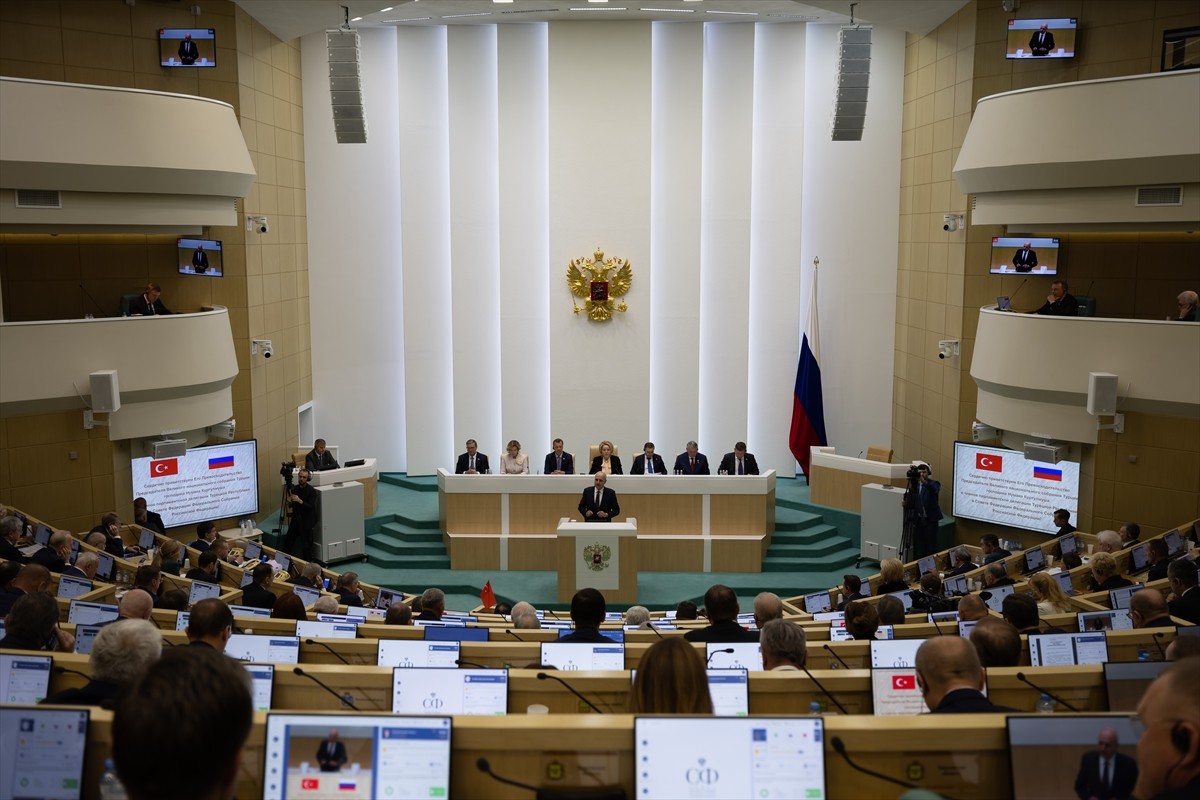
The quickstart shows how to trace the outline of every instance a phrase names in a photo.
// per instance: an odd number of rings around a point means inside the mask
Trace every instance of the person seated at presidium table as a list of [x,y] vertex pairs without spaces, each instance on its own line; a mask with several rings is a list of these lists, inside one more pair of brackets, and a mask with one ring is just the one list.
[[1187,290],[1178,295],[1177,299],[1179,311],[1177,321],[1182,321],[1197,322],[1197,307],[1200,302],[1200,297],[1195,291]]
[[339,465],[332,453],[327,450],[327,443],[322,437],[315,440],[313,450],[308,453],[305,458],[305,468],[311,472],[325,470],[338,469]]
[[501,456],[501,474],[529,474],[529,459],[527,454],[521,453],[521,444],[515,439],[508,442],[505,455]]
[[657,474],[668,474],[662,456],[655,454],[655,445],[651,442],[645,442],[642,454],[635,457],[630,474],[634,475]]
[[623,474],[620,458],[613,453],[613,444],[607,440],[600,442],[599,454],[593,459],[588,474],[595,474],[602,471],[605,475],[618,475]]
[[131,301],[129,308],[129,315],[136,316],[170,315],[174,313],[160,301],[161,287],[156,283],[150,283],[145,288],[143,294]]
[[719,466],[718,473],[730,475],[759,475],[759,468],[753,454],[749,454],[745,443],[740,441],[735,444],[734,451],[724,455]]
[[560,438],[556,438],[552,444],[552,452],[546,455],[543,473],[548,475],[553,474],[574,474],[574,468],[573,455],[564,451],[564,441]]
[[688,441],[685,452],[677,456],[674,466],[675,474],[700,475],[710,475],[709,463],[706,456],[698,451],[698,444],[694,441]]
[[611,522],[612,518],[620,514],[620,507],[615,491],[606,487],[606,474],[602,471],[597,471],[594,476],[594,488],[583,489],[578,509],[586,522]]
[[487,455],[477,451],[477,441],[469,438],[466,442],[466,452],[458,457],[454,474],[485,474],[489,472],[489,464]]
[[1033,313],[1040,315],[1072,317],[1078,316],[1079,306],[1078,300],[1068,293],[1068,286],[1067,281],[1057,280],[1052,283],[1050,292],[1045,303]]

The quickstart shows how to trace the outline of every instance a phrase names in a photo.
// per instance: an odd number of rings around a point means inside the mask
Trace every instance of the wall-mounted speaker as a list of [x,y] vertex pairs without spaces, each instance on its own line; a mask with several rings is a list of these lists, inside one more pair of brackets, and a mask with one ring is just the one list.
[[362,98],[360,37],[357,31],[346,29],[326,30],[332,113],[337,143],[365,143],[367,134]]
[[1093,372],[1089,374],[1088,383],[1087,412],[1091,415],[1116,415],[1118,376],[1114,374]]
[[832,141],[861,141],[864,129],[870,73],[872,30],[870,26],[856,25],[842,28],[839,37],[837,88],[831,135]]
[[103,370],[89,373],[92,411],[97,412],[110,413],[119,410],[121,406],[118,376],[117,370]]
[[179,457],[186,454],[188,444],[187,439],[164,439],[153,441],[150,445],[151,453],[155,459],[174,457]]
[[1057,463],[1065,459],[1069,453],[1069,448],[1065,445],[1049,442],[1044,443],[1024,442],[1024,455],[1027,460],[1045,463]]

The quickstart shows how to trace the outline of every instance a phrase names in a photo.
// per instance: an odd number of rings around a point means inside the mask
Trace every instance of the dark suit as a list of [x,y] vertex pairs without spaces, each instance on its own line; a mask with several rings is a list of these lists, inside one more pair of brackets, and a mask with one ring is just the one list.
[[339,465],[329,450],[319,455],[315,449],[306,454],[305,465],[310,472],[334,469],[338,469]]
[[136,523],[140,526],[154,531],[157,533],[166,535],[165,527],[161,515],[151,511],[147,511],[145,521]]
[[1029,272],[1038,264],[1036,251],[1032,249],[1020,249],[1015,252],[1012,262],[1017,272]]
[[1175,600],[1168,603],[1171,616],[1183,619],[1200,626],[1200,588],[1192,587]]
[[6,539],[0,539],[0,560],[11,561],[21,564],[27,563],[27,559],[16,546],[11,543]]
[[995,548],[992,552],[985,555],[983,559],[983,564],[987,565],[994,562],[1002,560],[1011,556],[1012,553],[1002,548]]
[[969,562],[964,563],[945,573],[945,577],[952,577],[964,574],[978,568],[974,563],[967,561]]
[[[586,522],[610,522],[612,518],[620,514],[620,508],[615,491],[607,487],[602,490],[600,501],[597,505],[595,486],[583,490],[578,509]],[[601,511],[607,513],[606,517],[596,516]]]
[[15,587],[9,586],[0,588],[0,619],[8,615],[12,607],[18,599],[27,593],[23,590]]
[[1133,582],[1119,575],[1113,575],[1096,585],[1095,591],[1110,591],[1114,589],[1127,587],[1133,585]]
[[1083,800],[1094,797],[1103,800],[1129,797],[1132,793],[1138,777],[1138,768],[1134,758],[1119,752],[1114,754],[1111,769],[1111,786],[1100,776],[1100,754],[1096,751],[1090,751],[1083,754],[1074,786],[1077,797]]
[[272,609],[276,601],[276,595],[272,592],[264,588],[260,585],[252,582],[243,588],[243,596],[241,605],[255,608],[266,609]]
[[1169,559],[1165,559],[1156,564],[1151,566],[1148,571],[1146,577],[1146,581],[1148,582],[1167,578],[1167,573],[1170,563]]
[[[488,456],[477,451],[475,455],[475,470],[480,473],[486,473],[489,469]],[[456,474],[464,474],[469,470],[470,457],[468,453],[463,453],[458,458],[455,471]]]
[[[636,456],[629,475],[644,475],[646,472],[646,459],[644,454]],[[661,456],[656,453],[651,456],[651,469],[654,474],[667,474],[665,464]]]
[[554,641],[565,643],[611,644],[614,644],[614,641],[602,635],[597,628],[582,627],[578,627],[573,632]]
[[1078,316],[1079,305],[1077,299],[1072,295],[1068,293],[1064,293],[1062,297],[1054,301],[1047,300],[1035,313],[1042,315],[1072,317]]
[[200,273],[206,272],[209,267],[209,263],[207,255],[203,250],[197,249],[194,253],[192,259],[192,265],[195,272]]
[[148,300],[145,294],[138,296],[130,302],[129,313],[131,316],[136,315],[148,316],[155,315],[169,315],[173,313],[158,299],[152,302]]
[[65,576],[75,577],[80,579],[89,580],[87,576],[83,571],[72,565],[66,565],[61,574]]
[[859,592],[846,596],[842,603],[838,604],[835,610],[838,611],[844,611],[847,605],[852,602],[863,599],[865,596]]
[[1052,32],[1038,30],[1032,36],[1030,40],[1029,45],[1031,52],[1034,56],[1044,56],[1055,49],[1055,40]]
[[114,708],[121,686],[106,681],[92,680],[82,687],[67,689],[48,696],[40,702],[44,705],[93,705],[109,709]]
[[[619,457],[614,454],[609,456],[610,460],[611,474],[618,475],[623,474],[621,463]],[[598,455],[592,460],[588,475],[589,474],[593,475],[601,470],[602,464],[602,457]]]
[[1058,529],[1058,531],[1054,534],[1054,538],[1058,538],[1076,532],[1077,528],[1069,523],[1067,523]]
[[315,757],[321,772],[338,772],[348,760],[346,749],[344,743],[340,741],[325,740],[318,747]]
[[938,524],[943,517],[939,502],[940,482],[928,477],[924,482],[918,482],[916,489],[906,494],[906,499],[915,503],[914,518],[915,556],[924,557],[937,551],[936,543]]
[[185,577],[190,580],[198,580],[211,583],[219,583],[219,575],[208,572],[199,567],[194,567],[188,571]]
[[50,547],[44,547],[37,551],[30,559],[30,564],[37,564],[46,567],[51,573],[62,573],[68,564]]
[[189,548],[194,549],[202,553],[210,548],[211,543],[203,539],[198,539],[186,545]]
[[185,39],[180,44],[177,53],[180,59],[184,65],[193,65],[199,58],[199,52],[197,44],[193,40]]
[[750,642],[757,643],[759,639],[758,633],[744,628],[735,620],[712,623],[706,627],[689,630],[684,636],[687,641],[698,642],[727,643],[741,643]]
[[337,589],[337,594],[339,599],[339,603],[348,606],[359,607],[363,607],[363,601],[356,593],[345,588]]
[[708,461],[705,455],[701,453],[697,453],[696,458],[696,462],[693,468],[689,454],[686,451],[678,456],[675,462],[674,471],[680,474],[711,475]]
[[574,469],[573,455],[564,451],[561,455],[561,467],[559,464],[559,456],[552,452],[546,455],[544,465],[543,474],[551,474],[560,469],[564,473],[573,475]]
[[1010,713],[1018,713],[1016,709],[1009,708],[992,704],[982,693],[973,689],[963,688],[951,691],[944,695],[936,708],[930,713],[987,713],[991,712]]
[[[720,463],[718,472],[724,470],[726,474],[737,474],[736,459],[734,451],[724,455]],[[759,469],[754,454],[746,453],[743,460],[744,466],[744,474],[749,475],[759,475]]]

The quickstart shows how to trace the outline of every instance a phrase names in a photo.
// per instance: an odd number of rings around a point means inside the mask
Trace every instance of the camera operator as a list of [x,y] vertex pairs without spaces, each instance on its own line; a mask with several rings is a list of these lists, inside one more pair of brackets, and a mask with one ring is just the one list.
[[311,552],[316,521],[317,492],[309,483],[311,475],[307,469],[301,469],[298,474],[298,483],[293,487],[289,484],[287,498],[290,518],[284,550],[290,554],[305,560],[312,560]]
[[928,464],[919,463],[908,471],[909,487],[901,504],[904,508],[911,509],[914,539],[913,543],[915,552],[911,558],[920,558],[936,552],[936,539],[938,522],[944,517],[939,505],[940,482],[931,478],[931,469]]

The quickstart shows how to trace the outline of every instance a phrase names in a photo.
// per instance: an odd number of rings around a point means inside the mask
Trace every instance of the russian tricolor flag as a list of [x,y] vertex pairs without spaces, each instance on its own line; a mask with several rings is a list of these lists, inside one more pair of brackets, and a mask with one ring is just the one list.
[[794,390],[793,409],[789,440],[790,449],[807,479],[810,469],[811,447],[827,445],[827,439],[823,411],[822,389],[819,362],[819,332],[817,310],[817,268],[814,264],[810,294],[810,306],[802,341]]
[[235,463],[233,454],[209,459],[208,460],[208,467],[210,470],[224,468],[233,467]]
[[1061,469],[1057,469],[1048,467],[1037,466],[1035,465],[1033,469],[1033,478],[1056,481],[1062,481],[1063,474]]

